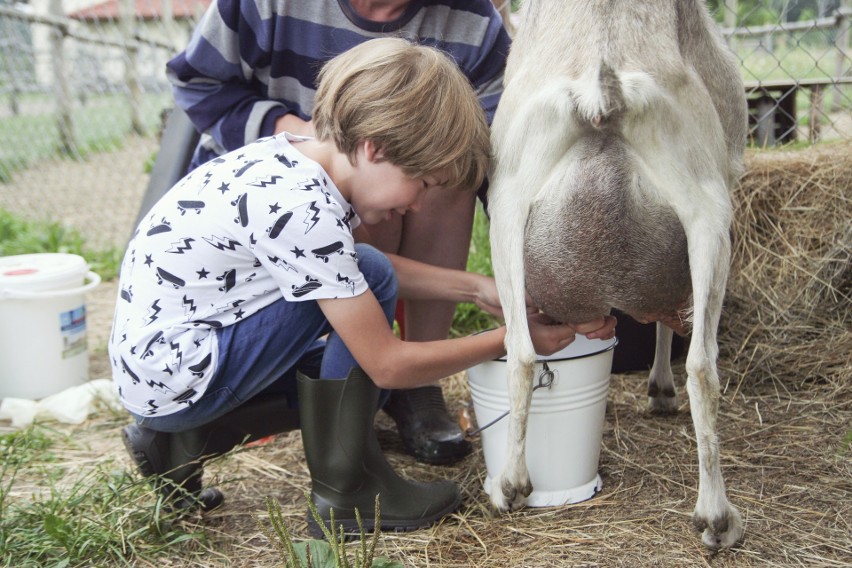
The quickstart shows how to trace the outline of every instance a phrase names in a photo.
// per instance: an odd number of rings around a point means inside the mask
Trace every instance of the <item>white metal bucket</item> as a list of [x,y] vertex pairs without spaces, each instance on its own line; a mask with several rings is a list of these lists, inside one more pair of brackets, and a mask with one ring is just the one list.
[[[553,379],[549,387],[537,388],[533,393],[528,425],[526,455],[533,491],[527,499],[528,506],[535,507],[555,506],[579,502],[591,498],[602,488],[598,466],[613,353],[617,340],[590,340],[579,334],[571,345],[551,356],[540,358],[535,366],[535,384],[546,383],[549,376]],[[505,358],[479,364],[467,371],[477,424],[482,427],[497,419],[510,409]],[[501,472],[505,463],[508,416],[482,431],[481,436],[487,471],[485,490],[490,496],[492,479]],[[545,373],[547,367],[553,375]]]
[[0,398],[12,397],[16,398],[39,399],[79,384],[88,380],[88,359],[86,335],[86,314],[84,294],[100,284],[100,276],[89,270],[85,259],[77,255],[57,253],[41,253],[0,257]]

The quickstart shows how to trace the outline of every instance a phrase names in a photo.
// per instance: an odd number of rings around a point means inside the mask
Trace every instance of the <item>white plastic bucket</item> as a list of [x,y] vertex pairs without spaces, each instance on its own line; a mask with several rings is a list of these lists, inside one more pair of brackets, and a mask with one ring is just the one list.
[[77,255],[57,253],[43,253],[0,257],[0,398],[10,397],[32,399],[40,399],[88,380],[88,358],[86,336],[86,315],[84,294],[100,284],[100,276],[89,270],[85,259]]
[[[533,393],[528,423],[526,457],[533,491],[527,499],[527,505],[533,507],[557,506],[584,501],[594,496],[602,487],[598,466],[613,353],[617,340],[590,340],[579,334],[568,347],[549,357],[541,357],[535,365],[534,378],[536,384],[548,382],[545,365],[553,373],[551,386],[536,389]],[[477,423],[482,427],[501,417],[509,408],[508,382],[505,358],[479,364],[468,371],[470,389]],[[505,463],[509,420],[507,416],[483,430],[481,436],[487,472],[484,488],[490,496],[492,479],[502,471]]]

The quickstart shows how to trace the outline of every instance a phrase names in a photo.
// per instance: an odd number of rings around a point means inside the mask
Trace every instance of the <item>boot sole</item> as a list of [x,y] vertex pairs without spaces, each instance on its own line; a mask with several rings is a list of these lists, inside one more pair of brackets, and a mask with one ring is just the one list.
[[[146,478],[163,475],[168,472],[160,472],[153,466],[146,452],[142,447],[150,447],[152,439],[156,434],[149,434],[133,424],[122,428],[122,440],[126,450],[135,463],[141,475]],[[166,497],[172,497],[167,499],[167,505],[169,509],[181,512],[189,512],[199,507],[204,512],[210,511],[219,507],[224,503],[224,495],[220,490],[214,487],[205,488],[195,497],[172,495],[172,491],[162,488],[162,481],[153,484],[160,487],[161,493]]]
[[122,428],[122,440],[126,450],[133,460],[143,477],[149,477],[162,472],[157,472],[151,463],[145,451],[138,446],[149,445],[151,436],[142,431],[134,425],[130,425]]
[[[432,526],[444,517],[457,510],[462,500],[460,493],[452,503],[443,509],[429,516],[411,520],[398,520],[390,521],[383,518],[380,527],[382,532],[405,533]],[[360,536],[360,529],[356,518],[339,519],[335,517],[335,528],[338,536],[342,526],[345,540],[351,540]],[[312,538],[323,539],[325,534],[321,526],[313,516],[309,509],[307,515],[308,531]],[[373,533],[375,529],[375,519],[362,516],[361,521],[365,533]],[[327,529],[331,528],[329,519],[322,519]]]

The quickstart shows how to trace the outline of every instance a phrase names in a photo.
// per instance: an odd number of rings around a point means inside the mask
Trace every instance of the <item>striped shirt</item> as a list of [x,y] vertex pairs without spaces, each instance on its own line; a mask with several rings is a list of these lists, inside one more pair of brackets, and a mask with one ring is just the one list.
[[218,0],[212,3],[197,27],[187,49],[168,63],[167,74],[173,85],[176,104],[185,110],[196,127],[203,134],[190,169],[216,156],[243,146],[259,138],[273,134],[276,120],[289,112],[308,121],[312,112],[317,74],[324,62],[362,42],[379,37],[400,37],[445,51],[458,65],[474,86],[490,123],[501,93],[503,73],[510,40],[490,0],[412,0],[402,15],[393,22],[375,22],[358,15],[347,0]]

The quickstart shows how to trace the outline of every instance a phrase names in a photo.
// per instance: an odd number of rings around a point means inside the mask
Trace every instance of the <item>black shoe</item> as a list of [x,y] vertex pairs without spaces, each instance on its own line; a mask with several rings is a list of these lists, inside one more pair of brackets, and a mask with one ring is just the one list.
[[166,499],[170,507],[177,509],[194,509],[199,507],[205,512],[221,505],[224,499],[220,490],[213,488],[202,489],[201,481],[204,461],[224,454],[240,444],[258,440],[271,435],[299,428],[299,416],[297,408],[292,408],[286,394],[259,395],[230,412],[206,424],[182,432],[170,433],[159,432],[134,424],[125,427],[122,432],[124,444],[144,477],[156,476],[155,486]]
[[172,510],[187,512],[198,508],[206,512],[218,507],[225,501],[221,491],[215,488],[201,488],[202,465],[199,460],[173,465],[171,457],[171,442],[172,434],[159,432],[134,424],[122,428],[122,438],[126,449],[144,477],[154,477],[153,484]]
[[407,390],[392,390],[388,401],[382,409],[395,421],[406,452],[415,457],[418,461],[429,464],[444,465],[459,461],[471,453],[472,445],[465,438],[458,424],[450,417],[445,404],[441,388],[436,385]]

